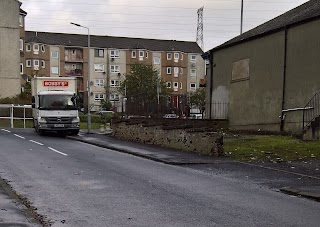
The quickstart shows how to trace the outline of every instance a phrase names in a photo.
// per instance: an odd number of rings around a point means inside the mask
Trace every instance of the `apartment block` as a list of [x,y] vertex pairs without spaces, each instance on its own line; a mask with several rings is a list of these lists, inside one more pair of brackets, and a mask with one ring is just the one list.
[[[121,83],[130,72],[133,64],[140,63],[153,66],[159,73],[159,77],[172,89],[173,101],[173,105],[178,108],[182,96],[188,92],[193,91],[202,85],[205,75],[205,63],[201,56],[202,51],[195,42],[188,42],[169,40],[162,40],[104,36],[97,36],[91,35],[91,47],[89,52],[88,50],[87,35],[26,31],[26,49],[31,47],[32,51],[26,52],[26,59],[29,67],[25,66],[25,71],[28,75],[49,76],[60,76],[65,77],[72,76],[78,78],[78,91],[85,101],[88,96],[88,84],[90,87],[90,102],[92,105],[92,111],[96,111],[100,109],[101,100],[109,100],[113,105],[115,111],[120,112],[123,110],[123,98],[118,89]],[[34,45],[38,49],[37,44],[39,47],[38,55],[33,52]],[[90,70],[90,80],[88,83],[88,70]],[[36,63],[37,70],[35,75],[34,63]]]
[[0,70],[0,98],[15,96],[21,92],[21,83],[20,79],[23,72],[23,66],[21,60],[23,60],[23,39],[21,39],[20,29],[23,24],[24,11],[20,11],[20,7],[21,3],[15,0],[1,0],[0,3]]

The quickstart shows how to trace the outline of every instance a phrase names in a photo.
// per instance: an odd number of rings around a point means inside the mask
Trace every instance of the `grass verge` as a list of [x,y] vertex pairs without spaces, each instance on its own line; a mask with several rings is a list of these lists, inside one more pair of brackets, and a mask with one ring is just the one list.
[[225,137],[224,142],[224,148],[226,153],[235,160],[246,161],[278,162],[289,161],[298,161],[314,159],[320,159],[320,142],[316,141],[308,142],[302,141],[293,137],[286,136],[266,135],[236,135],[233,137]]

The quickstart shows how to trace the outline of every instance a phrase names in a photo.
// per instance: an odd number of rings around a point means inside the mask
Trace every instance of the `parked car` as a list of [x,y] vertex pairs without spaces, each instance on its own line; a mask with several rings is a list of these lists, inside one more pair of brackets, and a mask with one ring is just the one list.
[[179,116],[175,114],[166,114],[165,113],[164,118],[179,118]]

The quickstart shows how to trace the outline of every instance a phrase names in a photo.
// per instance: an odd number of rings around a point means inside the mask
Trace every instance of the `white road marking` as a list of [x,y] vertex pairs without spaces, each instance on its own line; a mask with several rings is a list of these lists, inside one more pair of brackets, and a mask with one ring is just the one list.
[[11,133],[11,131],[5,129],[1,129],[1,130],[6,132]]
[[54,149],[50,147],[48,147],[49,149],[55,152],[65,156],[69,156],[66,154],[61,152]]
[[26,138],[19,135],[15,134],[14,135],[22,139],[24,139]]
[[39,142],[33,140],[29,140],[29,141],[42,146],[43,144]]

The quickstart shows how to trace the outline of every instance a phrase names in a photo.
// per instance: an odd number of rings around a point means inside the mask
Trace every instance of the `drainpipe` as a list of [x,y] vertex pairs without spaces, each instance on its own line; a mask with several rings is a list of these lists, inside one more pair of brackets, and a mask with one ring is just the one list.
[[284,130],[285,116],[284,112],[283,112],[285,105],[286,83],[287,64],[287,35],[288,31],[286,26],[284,29],[284,60],[283,77],[282,95],[281,117],[280,130],[281,131],[283,131]]
[[210,73],[210,88],[209,92],[210,90],[209,99],[209,119],[212,119],[212,99],[213,83],[213,67],[214,69],[213,60],[213,51],[210,51],[209,53],[209,57]]

